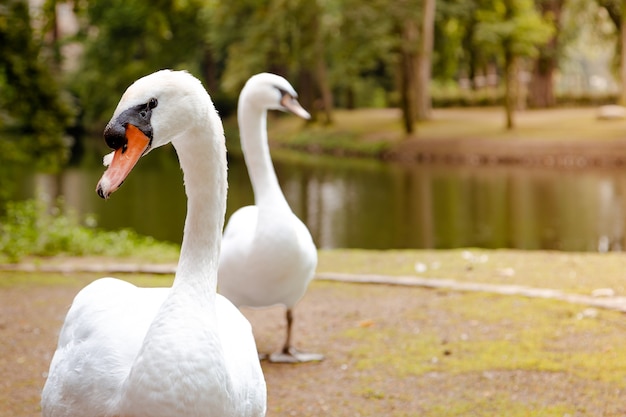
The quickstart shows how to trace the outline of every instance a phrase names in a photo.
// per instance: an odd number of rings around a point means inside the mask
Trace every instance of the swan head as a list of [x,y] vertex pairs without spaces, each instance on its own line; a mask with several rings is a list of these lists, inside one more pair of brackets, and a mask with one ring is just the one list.
[[310,115],[299,103],[297,99],[298,95],[292,85],[284,78],[278,75],[269,73],[261,73],[253,76],[247,81],[241,92],[239,99],[240,103],[245,101],[251,105],[263,110],[277,110],[289,112],[305,119],[311,119]]
[[113,152],[105,156],[104,163],[108,167],[99,182],[96,190],[99,196],[106,199],[119,188],[140,158],[154,148],[164,145],[175,140],[195,125],[198,120],[206,116],[207,106],[206,93],[199,80],[184,71],[161,70],[141,78],[133,83],[124,93],[104,131],[104,139]]

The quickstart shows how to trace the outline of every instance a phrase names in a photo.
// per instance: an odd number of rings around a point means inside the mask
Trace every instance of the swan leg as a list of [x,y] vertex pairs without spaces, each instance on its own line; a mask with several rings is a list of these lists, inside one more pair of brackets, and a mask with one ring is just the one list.
[[287,308],[286,312],[287,330],[287,334],[284,346],[280,352],[270,354],[268,358],[270,362],[277,363],[298,363],[316,361],[320,361],[324,359],[323,354],[300,352],[291,345],[291,336],[293,321],[293,312],[291,308]]

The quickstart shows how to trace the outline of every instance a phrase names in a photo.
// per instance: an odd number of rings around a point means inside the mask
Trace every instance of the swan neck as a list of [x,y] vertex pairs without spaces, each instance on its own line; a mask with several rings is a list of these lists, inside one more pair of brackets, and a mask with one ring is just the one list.
[[268,141],[267,128],[267,109],[258,109],[246,104],[244,100],[240,100],[238,108],[238,120],[243,154],[251,181],[254,193],[256,206],[271,203],[288,205],[282,192],[271,158]]
[[217,268],[226,204],[227,183],[226,178],[226,154],[222,131],[215,134],[222,136],[220,140],[209,140],[205,129],[196,129],[196,140],[183,140],[173,143],[177,151],[184,178],[185,190],[187,197],[187,212],[179,262],[173,287],[184,284],[191,284],[196,291],[205,292],[214,298],[217,285]]

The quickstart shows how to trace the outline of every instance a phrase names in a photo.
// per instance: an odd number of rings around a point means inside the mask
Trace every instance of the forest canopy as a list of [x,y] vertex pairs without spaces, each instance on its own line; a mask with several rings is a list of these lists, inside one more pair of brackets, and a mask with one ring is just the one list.
[[[560,95],[571,97],[572,87],[559,94],[554,82],[557,72],[572,69],[572,46],[583,36],[620,57],[617,39],[621,29],[622,3],[616,0],[600,0],[590,3],[583,0],[435,0],[368,1],[350,0],[275,0],[222,2],[207,0],[46,0],[40,8],[30,8],[27,0],[6,0],[0,8],[0,129],[7,138],[20,137],[0,143],[0,152],[17,160],[31,154],[46,167],[58,167],[67,161],[69,148],[80,144],[80,132],[100,132],[122,92],[133,80],[161,68],[186,69],[201,79],[213,97],[223,118],[233,114],[239,90],[250,75],[267,70],[286,76],[300,93],[300,101],[312,112],[317,123],[332,123],[334,108],[401,107],[405,132],[411,133],[417,121],[427,118],[432,105],[503,105],[513,129],[515,109],[528,105],[542,107],[556,105]],[[614,60],[616,75],[620,60]]]

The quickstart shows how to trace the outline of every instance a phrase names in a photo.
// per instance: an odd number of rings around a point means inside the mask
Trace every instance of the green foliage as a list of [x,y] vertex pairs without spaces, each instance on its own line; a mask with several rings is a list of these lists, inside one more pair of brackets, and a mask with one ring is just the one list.
[[28,3],[22,0],[9,0],[0,7],[0,130],[13,131],[13,135],[4,135],[4,139],[0,144],[0,152],[4,161],[8,160],[28,162],[33,161],[42,169],[57,169],[67,160],[69,143],[65,132],[73,122],[74,111],[72,105],[53,76],[48,62],[42,58],[41,45],[31,27]]
[[386,110],[368,109],[359,111],[345,110],[337,110],[337,121],[331,125],[313,125],[303,128],[303,122],[293,117],[277,117],[268,124],[269,136],[271,142],[279,146],[287,148],[305,150],[311,153],[344,156],[363,156],[381,158],[402,135],[401,128],[395,119],[384,116]]
[[475,13],[477,6],[476,1],[458,0],[448,0],[437,4],[435,22],[435,43],[433,53],[433,78],[441,81],[454,80],[460,70],[471,65],[471,56],[473,52],[467,45],[476,22]]
[[350,132],[321,129],[310,129],[304,130],[291,137],[288,142],[284,142],[284,146],[294,149],[306,149],[315,153],[319,153],[338,156],[363,156],[380,158],[390,147],[390,142],[386,140],[370,140],[368,141],[358,140],[356,135]]
[[[44,0],[36,25],[30,23],[27,0],[7,0],[0,8],[0,128],[13,128],[19,140],[0,141],[0,154],[19,160],[35,159],[42,165],[58,166],[65,160],[69,143],[65,135],[72,118],[72,106],[47,68],[50,61],[58,79],[62,76],[81,109],[80,126],[99,133],[112,112],[121,92],[137,78],[162,68],[185,69],[204,80],[223,116],[231,112],[240,89],[250,75],[264,70],[286,75],[300,93],[302,103],[314,114],[319,108],[321,92],[332,92],[335,106],[348,108],[393,106],[398,103],[400,51],[419,49],[419,41],[402,44],[401,29],[408,22],[420,22],[422,1],[352,0],[274,0],[223,2],[199,0],[98,0],[73,2],[80,28],[76,35],[59,39],[52,36],[57,20],[55,13],[57,0]],[[502,73],[503,53],[532,57],[554,31],[550,18],[543,18],[532,0],[446,0],[437,2],[435,21],[435,48],[433,52],[433,79],[444,82],[456,81],[461,77],[478,75]],[[69,42],[79,44],[83,49],[75,72],[61,74],[61,46]],[[484,94],[476,99],[459,96],[463,104],[494,102]],[[618,0],[597,0],[614,17]],[[590,9],[583,0],[564,3],[572,10]],[[579,30],[577,26],[568,28],[570,35]]]
[[[371,97],[378,86],[382,87],[388,92],[393,90],[393,77],[396,54],[399,47],[399,39],[395,33],[397,15],[403,15],[401,9],[410,7],[399,2],[375,1],[364,2],[357,0],[344,0],[337,3],[337,10],[328,10],[329,16],[326,30],[329,35],[326,48],[330,58],[330,80],[337,90],[342,90],[358,94],[359,90],[366,89]],[[364,102],[357,99],[355,105],[367,107],[377,104],[373,102]],[[396,14],[395,18],[389,18],[389,14]],[[387,18],[380,18],[386,14]]]
[[328,68],[328,80],[335,91],[352,91],[376,79],[376,84],[388,90],[393,89],[393,71],[388,69],[393,62],[398,45],[394,19],[405,14],[406,9],[414,10],[407,4],[402,7],[382,0],[365,2],[353,0],[315,2],[305,1],[264,0],[241,2],[220,2],[216,6],[211,17],[210,34],[211,43],[217,59],[224,62],[222,88],[231,94],[237,94],[249,76],[259,71],[272,71],[287,76],[301,93],[310,87],[311,80],[301,81],[302,75],[312,73],[321,62],[325,62]]
[[[140,255],[155,259],[160,257],[165,253],[171,253],[177,250],[175,245],[155,241],[154,238],[141,236],[132,230],[106,231],[83,225],[76,214],[63,208],[62,201],[49,211],[42,200],[27,200],[18,202],[8,202],[6,209],[6,214],[0,222],[0,260],[15,262],[26,256],[49,256],[62,254],[79,256],[87,255],[125,256]],[[86,223],[95,223],[92,219]]]
[[218,2],[211,17],[210,34],[211,43],[219,59],[224,61],[225,70],[222,79],[222,88],[235,96],[249,77],[255,73],[263,71],[277,72],[287,76],[296,72],[299,64],[303,59],[302,52],[307,40],[302,30],[299,13],[303,10],[301,6],[311,5],[315,2],[273,0],[257,1]]
[[475,12],[478,22],[474,38],[477,45],[486,49],[494,54],[511,53],[515,56],[535,57],[538,52],[537,47],[548,41],[554,32],[553,24],[540,15],[532,0],[489,0]]
[[88,2],[81,13],[86,23],[78,36],[85,49],[81,64],[71,83],[85,110],[85,121],[88,126],[101,128],[111,115],[121,93],[135,80],[147,74],[163,68],[185,69],[198,76],[202,71],[202,62],[208,50],[205,34],[208,30],[206,2],[199,0],[178,1],[174,0],[147,1],[143,0],[120,0],[110,1],[98,0]]
[[481,89],[461,89],[458,84],[453,82],[445,83],[434,81],[431,86],[431,94],[434,107],[440,108],[451,107],[477,107],[502,105],[503,101],[503,92],[501,88]]

